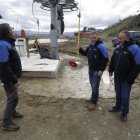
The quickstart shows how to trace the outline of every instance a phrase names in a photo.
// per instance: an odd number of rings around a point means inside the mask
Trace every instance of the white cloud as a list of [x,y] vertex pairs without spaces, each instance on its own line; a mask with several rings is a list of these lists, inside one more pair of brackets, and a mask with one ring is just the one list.
[[[81,1],[81,29],[85,26],[90,26],[98,28],[99,27],[105,27],[112,24],[116,22],[121,18],[122,19],[130,15],[133,15],[138,13],[136,11],[140,9],[140,4],[139,0],[96,0],[98,1],[92,0],[76,0],[80,3]],[[37,31],[37,25],[35,20],[32,14],[32,0],[26,0],[22,1],[16,0],[5,0],[7,1],[0,0],[0,4],[1,8],[0,9],[0,13],[3,17],[3,18],[0,22],[7,22],[9,23],[13,26],[18,28],[18,29],[22,28],[29,29],[36,29]],[[37,18],[39,18],[40,22],[40,30],[42,30],[49,31],[50,25],[50,13],[51,12],[40,9],[40,4],[36,3],[34,5],[34,12]],[[78,19],[77,17],[78,11],[74,12],[64,13],[64,18],[66,30],[76,30],[78,25]],[[16,27],[16,22],[18,18],[18,24]]]

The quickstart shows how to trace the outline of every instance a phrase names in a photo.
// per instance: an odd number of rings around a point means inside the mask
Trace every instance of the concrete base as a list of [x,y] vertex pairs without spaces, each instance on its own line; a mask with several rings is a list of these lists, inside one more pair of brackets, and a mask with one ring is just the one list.
[[22,67],[23,70],[22,75],[24,77],[41,77],[45,78],[43,77],[48,78],[57,78],[57,72],[60,64],[60,60],[44,59],[40,59],[40,56],[37,54],[30,54],[30,57],[29,58],[25,57],[21,57]]

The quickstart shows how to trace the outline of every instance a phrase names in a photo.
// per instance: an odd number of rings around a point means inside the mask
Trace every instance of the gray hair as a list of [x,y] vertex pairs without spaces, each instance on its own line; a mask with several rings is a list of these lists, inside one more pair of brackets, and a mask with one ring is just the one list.
[[98,33],[96,32],[91,32],[91,35],[97,35],[98,37]]
[[8,36],[10,28],[11,28],[9,24],[7,23],[4,23],[0,24],[0,38],[9,38],[9,36]]
[[126,38],[129,42],[131,38],[130,37],[130,33],[126,30],[122,31],[119,33],[124,33],[126,37]]

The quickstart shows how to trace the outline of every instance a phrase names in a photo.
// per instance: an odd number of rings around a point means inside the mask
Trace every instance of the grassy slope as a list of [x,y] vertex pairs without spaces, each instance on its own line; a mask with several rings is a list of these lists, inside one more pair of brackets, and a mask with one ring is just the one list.
[[108,36],[113,36],[119,32],[123,30],[140,30],[140,14],[138,15],[128,17],[121,21],[120,21],[117,23],[109,27],[102,32],[102,34],[106,34]]

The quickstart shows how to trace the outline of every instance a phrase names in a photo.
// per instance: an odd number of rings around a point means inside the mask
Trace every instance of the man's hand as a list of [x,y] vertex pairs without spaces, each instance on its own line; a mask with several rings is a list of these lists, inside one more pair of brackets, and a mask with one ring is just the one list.
[[14,85],[17,87],[19,87],[20,83],[21,83],[19,79],[18,82]]
[[99,71],[98,74],[98,76],[102,76],[103,72],[104,71]]
[[76,47],[78,51],[81,47],[79,45],[76,46]]
[[110,78],[113,74],[114,73],[109,73]]

